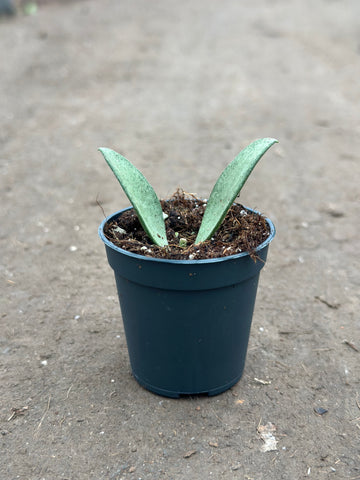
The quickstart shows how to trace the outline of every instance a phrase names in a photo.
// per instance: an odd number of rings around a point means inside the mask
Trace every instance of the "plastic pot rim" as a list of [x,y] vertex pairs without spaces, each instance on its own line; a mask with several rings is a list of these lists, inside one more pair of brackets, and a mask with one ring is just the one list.
[[[101,223],[98,229],[98,233],[102,241],[109,247],[114,250],[131,258],[147,262],[175,264],[197,265],[207,263],[220,263],[226,261],[233,260],[250,255],[249,252],[243,252],[233,255],[222,257],[195,260],[186,259],[182,260],[150,257],[130,252],[117,246],[106,237],[104,233],[104,227],[109,221],[119,216],[134,207],[130,206],[115,212],[104,219]],[[259,245],[255,250],[255,252],[261,250],[270,244],[274,237],[276,232],[274,224],[268,217],[264,217],[270,229],[269,235],[264,242]],[[254,209],[244,206],[246,210],[262,215],[260,212]]]

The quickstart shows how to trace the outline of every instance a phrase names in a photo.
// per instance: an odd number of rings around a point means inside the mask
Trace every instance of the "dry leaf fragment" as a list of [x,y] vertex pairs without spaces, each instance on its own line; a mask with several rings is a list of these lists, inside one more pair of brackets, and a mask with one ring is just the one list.
[[265,425],[259,425],[257,429],[258,433],[259,433],[261,438],[264,442],[264,443],[261,448],[261,451],[264,452],[273,451],[277,450],[277,441],[274,435],[272,434],[276,431],[276,427],[273,423],[269,422]]
[[209,446],[213,447],[218,448],[218,443],[216,442],[209,442]]
[[184,458],[188,458],[197,453],[197,450],[192,450],[187,452],[186,452],[183,457]]

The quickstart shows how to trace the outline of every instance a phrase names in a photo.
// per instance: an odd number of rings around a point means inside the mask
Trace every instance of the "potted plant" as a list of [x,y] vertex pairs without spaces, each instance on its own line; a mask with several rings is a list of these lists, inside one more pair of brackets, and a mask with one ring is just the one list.
[[[269,245],[276,233],[273,223],[259,213],[234,202],[246,180],[261,157],[277,140],[270,138],[255,140],[247,147],[227,166],[218,179],[207,201],[179,191],[168,201],[160,201],[149,183],[137,168],[121,155],[107,148],[99,149],[123,188],[132,205],[109,216],[100,225],[99,234],[105,246],[109,264],[114,270],[132,371],[138,382],[147,389],[161,395],[177,398],[182,395],[201,394],[215,395],[233,386],[242,376],[244,366],[260,270],[264,266]],[[244,243],[237,243],[241,237]]]

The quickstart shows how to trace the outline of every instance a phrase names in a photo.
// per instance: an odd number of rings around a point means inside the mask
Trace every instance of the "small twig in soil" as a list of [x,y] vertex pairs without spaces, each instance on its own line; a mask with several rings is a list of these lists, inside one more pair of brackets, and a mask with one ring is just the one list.
[[319,296],[315,296],[314,298],[327,306],[332,309],[337,309],[341,306],[340,305],[339,303],[331,303]]
[[17,416],[24,415],[26,411],[27,411],[29,407],[27,406],[23,406],[25,407],[17,408],[13,408],[11,409],[12,413],[10,417],[7,420],[8,422],[17,417]]
[[288,331],[284,330],[286,331],[279,331],[279,334],[282,335],[291,335],[289,334],[302,335],[309,334],[313,333],[313,330],[305,331]]
[[312,349],[312,351],[317,352],[321,352],[330,351],[334,349],[329,347],[326,348],[327,347],[323,348]]
[[51,394],[49,397],[45,411],[38,425],[35,433],[39,430],[48,411],[49,411],[51,399]]
[[255,377],[254,380],[255,382],[263,385],[267,385],[271,384],[271,381],[270,381],[259,379]]
[[66,418],[67,417],[63,417],[59,422],[59,426],[63,426],[61,425],[65,422]]
[[212,408],[213,413],[216,418],[222,423],[223,423],[223,422],[220,417],[216,414],[215,410]]
[[259,261],[263,263],[264,264],[265,264],[265,260],[264,260],[254,253],[254,251],[249,251],[249,254],[252,259],[256,264],[256,261]]
[[310,376],[310,375],[309,371],[308,371],[303,363],[301,363],[301,365],[307,375]]
[[104,209],[101,204],[99,200],[98,199],[98,194],[96,198],[96,203],[100,208],[101,209],[104,216],[105,219],[106,217],[106,215]]
[[[198,198],[197,194],[184,191],[183,190],[184,195],[189,196],[196,200],[198,200]],[[173,195],[177,194],[176,193],[175,191]]]
[[354,350],[354,351],[359,352],[359,350],[353,343],[348,341],[349,340],[343,340],[343,343],[347,345]]
[[280,366],[286,369],[287,370],[291,369],[290,368],[289,366],[282,362],[278,360],[277,361],[276,359],[275,364]]
[[70,392],[73,386],[73,385],[72,383],[67,392],[66,398],[68,399],[69,397]]

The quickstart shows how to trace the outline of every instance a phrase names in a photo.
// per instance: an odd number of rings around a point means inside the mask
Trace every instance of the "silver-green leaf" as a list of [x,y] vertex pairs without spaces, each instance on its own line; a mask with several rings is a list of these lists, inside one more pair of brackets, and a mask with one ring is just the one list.
[[227,166],[218,179],[212,191],[206,207],[200,228],[195,243],[196,244],[203,242],[209,239],[220,226],[230,207],[257,163],[264,154],[273,144],[279,142],[275,139],[271,138],[263,138],[253,142],[239,153],[235,159]]
[[118,153],[108,148],[99,148],[106,161],[118,180],[135,210],[144,229],[154,244],[162,247],[168,245],[163,214],[160,202],[154,190],[141,172],[127,159]]

